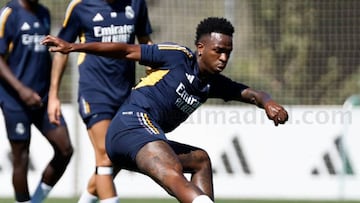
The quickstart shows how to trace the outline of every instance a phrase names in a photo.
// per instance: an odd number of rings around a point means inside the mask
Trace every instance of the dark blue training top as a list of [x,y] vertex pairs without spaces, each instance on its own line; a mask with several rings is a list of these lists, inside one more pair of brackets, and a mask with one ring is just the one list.
[[204,81],[199,78],[199,68],[197,62],[196,55],[188,48],[174,44],[160,44],[156,45],[141,45],[141,64],[153,67],[158,69],[140,81],[132,92],[126,103],[133,104],[145,109],[166,133],[171,131],[188,118],[188,116],[209,98],[220,98],[225,101],[232,100],[239,100],[241,92],[249,86],[238,83],[220,74],[216,74],[209,77]]
[[[146,4],[144,0],[120,0],[110,4],[103,0],[73,0],[68,6],[62,28],[58,36],[66,41],[73,42],[78,38],[81,43],[94,42],[121,42],[133,44],[135,41],[135,36],[148,36],[152,31],[148,16]],[[94,103],[98,103],[119,106],[129,94],[134,84],[135,76],[135,63],[130,61],[102,57],[89,54],[80,53],[78,60],[79,68],[79,93],[88,101]]]
[[[47,95],[49,86],[51,67],[51,58],[46,46],[41,45],[40,43],[43,37],[49,34],[50,30],[50,18],[49,11],[41,5],[38,5],[35,15],[19,5],[18,0],[11,0],[6,6],[2,8],[0,15],[0,54],[6,57],[7,63],[15,76],[25,85],[31,88],[39,94],[42,98],[43,102],[47,102]],[[15,90],[3,81],[0,80],[0,104],[7,108],[15,110],[21,110],[24,105]]]

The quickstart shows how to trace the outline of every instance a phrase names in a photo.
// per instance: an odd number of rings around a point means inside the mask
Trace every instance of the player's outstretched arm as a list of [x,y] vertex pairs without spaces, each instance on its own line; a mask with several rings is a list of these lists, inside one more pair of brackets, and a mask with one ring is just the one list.
[[42,40],[42,44],[50,47],[48,51],[55,52],[60,52],[64,54],[67,54],[71,52],[83,52],[103,56],[108,57],[125,59],[137,61],[140,60],[141,54],[141,50],[140,45],[136,45],[123,43],[109,43],[101,42],[79,43],[70,43],[63,40],[54,36],[48,35]]
[[284,124],[288,119],[288,114],[284,107],[274,101],[268,93],[261,91],[254,90],[250,88],[248,88],[243,91],[241,95],[243,101],[249,103],[254,104],[261,108],[264,108],[266,112],[268,118],[274,122],[275,126],[277,126],[280,124]]

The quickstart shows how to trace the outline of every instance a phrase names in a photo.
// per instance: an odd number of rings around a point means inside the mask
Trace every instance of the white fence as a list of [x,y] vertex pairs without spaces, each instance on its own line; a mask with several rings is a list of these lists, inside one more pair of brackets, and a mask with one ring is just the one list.
[[[340,106],[287,106],[291,120],[285,125],[275,127],[261,109],[245,106],[237,107],[203,106],[180,127],[168,135],[168,138],[201,147],[207,150],[213,160],[215,192],[217,198],[270,198],[303,199],[341,199],[360,200],[360,108],[345,109]],[[75,155],[63,177],[51,193],[51,197],[71,197],[79,195],[86,185],[88,179],[94,168],[93,152],[84,126],[78,116],[76,110],[70,105],[64,105],[63,110],[70,129],[72,139],[75,149]],[[168,197],[166,193],[148,177],[122,170],[115,180],[120,197]],[[31,149],[31,167],[29,175],[30,190],[33,191],[41,175],[42,169],[51,156],[52,152],[45,140],[34,128]],[[9,156],[10,149],[6,136],[2,114],[0,120],[0,173],[0,197],[13,197],[13,191],[11,185],[11,166]],[[139,190],[139,185],[146,189]]]

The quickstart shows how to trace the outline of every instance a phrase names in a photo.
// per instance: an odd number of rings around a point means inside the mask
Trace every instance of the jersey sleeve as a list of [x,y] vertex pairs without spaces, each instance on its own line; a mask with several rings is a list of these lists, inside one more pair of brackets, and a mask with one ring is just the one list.
[[139,17],[137,18],[136,29],[135,27],[136,33],[136,35],[141,37],[142,36],[146,36],[151,34],[152,33],[152,29],[148,14],[148,10],[147,6],[146,1],[142,0],[140,1],[135,1],[139,3],[140,3]]
[[224,100],[225,101],[235,100],[239,100],[240,97],[241,99],[241,94],[243,90],[249,88],[247,85],[240,83],[234,81],[229,78],[224,76],[225,75],[218,74],[211,78],[210,82],[209,83],[210,85],[209,98],[220,98]]
[[140,45],[141,47],[141,60],[138,62],[142,65],[149,66],[153,68],[166,69],[168,69],[172,67],[176,67],[176,63],[177,64],[182,61],[188,62],[194,57],[192,52],[187,48],[183,46],[177,44],[169,43],[162,43],[164,44],[144,45],[145,44]]
[[81,28],[80,21],[78,16],[77,9],[76,9],[78,5],[81,1],[78,1],[74,0],[69,4],[66,11],[65,18],[63,22],[61,30],[59,32],[58,37],[66,41],[71,42],[75,42],[77,38]]
[[13,38],[13,33],[14,33],[9,25],[13,25],[15,23],[12,15],[13,11],[12,9],[8,7],[5,7],[1,9],[0,14],[0,53],[1,55],[6,54],[9,50],[9,45],[11,42]]

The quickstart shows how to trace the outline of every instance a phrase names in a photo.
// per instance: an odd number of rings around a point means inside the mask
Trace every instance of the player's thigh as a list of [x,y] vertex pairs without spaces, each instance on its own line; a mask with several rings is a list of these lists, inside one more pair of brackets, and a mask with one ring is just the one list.
[[105,152],[105,139],[106,133],[111,121],[110,119],[106,119],[98,122],[93,125],[92,126],[92,127],[88,129],[88,133],[91,141],[95,149],[95,150],[99,150],[103,152]]
[[89,137],[94,149],[96,154],[105,154],[105,136],[111,120],[117,112],[118,106],[114,106],[109,104],[103,103],[101,104],[88,101],[81,97],[81,106],[79,103],[79,112],[82,119],[87,129]]
[[56,125],[50,122],[47,111],[46,112],[47,107],[34,111],[32,111],[32,114],[37,115],[32,117],[32,121],[37,128],[44,136],[56,151],[60,151],[65,153],[67,151],[72,150],[71,140],[69,134],[68,130],[67,125],[63,116],[61,114],[60,119],[60,125]]
[[157,141],[149,142],[142,147],[139,151],[136,157],[136,163],[139,169],[139,170],[153,178],[161,180],[165,176],[168,174],[172,174],[172,172],[178,173],[178,174],[182,173],[182,166],[178,157],[176,153],[175,153],[167,142],[162,140]]

